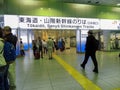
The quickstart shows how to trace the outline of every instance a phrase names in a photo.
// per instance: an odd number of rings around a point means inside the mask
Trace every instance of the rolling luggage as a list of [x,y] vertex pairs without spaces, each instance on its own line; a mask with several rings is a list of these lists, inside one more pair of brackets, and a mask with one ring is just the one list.
[[40,59],[40,53],[37,49],[35,52],[35,59]]

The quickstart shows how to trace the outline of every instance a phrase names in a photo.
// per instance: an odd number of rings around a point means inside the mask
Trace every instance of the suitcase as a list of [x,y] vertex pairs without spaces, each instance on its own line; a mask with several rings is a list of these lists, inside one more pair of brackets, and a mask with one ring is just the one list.
[[40,53],[37,49],[35,52],[35,59],[40,59]]

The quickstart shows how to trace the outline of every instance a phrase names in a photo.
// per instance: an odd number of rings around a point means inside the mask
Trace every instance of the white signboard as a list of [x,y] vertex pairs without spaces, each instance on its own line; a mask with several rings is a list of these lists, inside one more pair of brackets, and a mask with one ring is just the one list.
[[118,20],[111,20],[105,19],[101,19],[100,22],[100,29],[103,30],[119,30],[120,28],[120,21]]
[[4,15],[4,26],[10,26],[12,28],[18,28],[18,16],[16,15]]
[[72,18],[68,17],[70,18],[64,17],[44,17],[38,16],[40,17],[32,16],[19,16],[19,27],[21,28],[40,29],[93,29],[91,30],[95,29],[99,29],[99,19],[95,19],[81,18]]
[[89,30],[99,30],[97,29],[102,30],[120,30],[120,22],[119,20],[115,20],[101,19],[84,18],[80,18],[66,17],[54,17],[32,16],[12,15],[3,15],[5,16],[0,16],[0,25],[3,26],[10,26],[12,28],[19,28],[17,27],[24,29],[65,29],[76,30],[80,29],[84,30],[88,29]]

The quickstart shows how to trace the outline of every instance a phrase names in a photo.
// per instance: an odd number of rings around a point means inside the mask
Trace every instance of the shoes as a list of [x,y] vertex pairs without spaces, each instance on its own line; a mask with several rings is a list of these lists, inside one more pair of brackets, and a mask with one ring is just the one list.
[[84,69],[85,69],[85,67],[82,63],[80,66]]
[[98,70],[94,69],[93,72],[98,73]]
[[[84,69],[85,69],[85,67],[82,63],[80,66]],[[98,73],[98,70],[96,69],[94,69],[93,72]]]

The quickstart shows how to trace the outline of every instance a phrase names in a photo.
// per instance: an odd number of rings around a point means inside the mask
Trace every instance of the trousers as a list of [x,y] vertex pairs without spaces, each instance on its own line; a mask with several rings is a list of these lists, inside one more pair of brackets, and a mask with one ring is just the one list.
[[11,86],[15,86],[16,81],[16,77],[15,66],[15,62],[10,64],[9,65],[8,73],[8,77],[10,85]]

